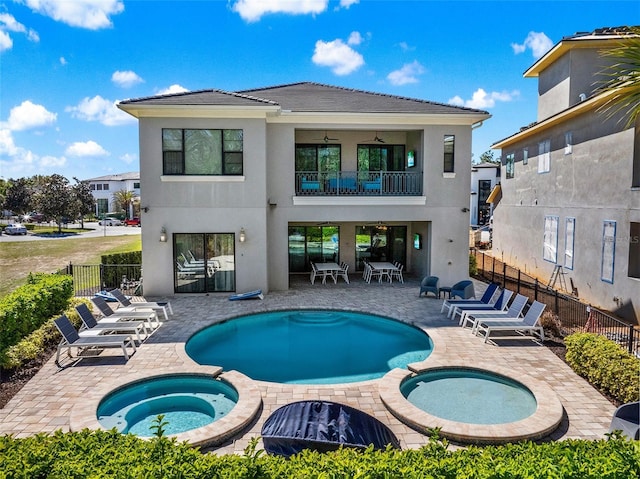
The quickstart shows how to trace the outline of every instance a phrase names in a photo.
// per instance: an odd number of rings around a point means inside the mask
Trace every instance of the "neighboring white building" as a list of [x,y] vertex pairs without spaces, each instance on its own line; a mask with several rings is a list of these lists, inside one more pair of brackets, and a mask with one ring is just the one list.
[[180,293],[220,293],[288,289],[290,274],[309,274],[311,262],[336,261],[348,263],[350,275],[361,273],[365,259],[402,262],[410,275],[438,275],[445,286],[468,277],[469,184],[472,130],[491,116],[487,112],[421,100],[306,82],[238,92],[207,90],[121,101],[118,107],[139,119],[141,183],[145,185],[142,235],[145,294],[153,296]]
[[488,226],[493,212],[493,204],[487,201],[496,185],[500,183],[500,164],[486,162],[481,164],[472,165],[471,174],[470,209],[470,222],[471,226]]
[[[96,201],[96,216],[98,216],[113,211],[113,195],[118,191],[132,191],[136,197],[140,197],[140,172],[129,172],[126,173],[102,176],[85,180],[89,183],[92,194]],[[133,217],[133,203],[128,213],[129,217]]]
[[491,147],[502,149],[501,199],[496,198],[494,208],[493,245],[494,255],[534,276],[547,280],[557,266],[566,273],[567,290],[572,279],[581,299],[631,319],[640,318],[640,120],[631,126],[625,126],[629,117],[619,112],[611,117],[601,109],[612,93],[598,88],[609,78],[603,71],[619,60],[602,55],[602,51],[618,46],[629,38],[628,30],[623,27],[602,29],[565,37],[528,69],[523,76],[538,79],[538,120]]

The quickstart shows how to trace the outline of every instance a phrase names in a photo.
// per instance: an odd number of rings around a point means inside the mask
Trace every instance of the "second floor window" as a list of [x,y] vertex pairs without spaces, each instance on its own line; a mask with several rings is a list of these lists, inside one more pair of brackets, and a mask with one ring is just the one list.
[[455,141],[455,135],[444,135],[444,167],[443,171],[446,173],[450,173],[454,172],[454,163]]
[[506,156],[506,166],[505,170],[506,178],[509,179],[514,177],[515,163],[515,157],[514,153],[511,153]]
[[550,171],[550,140],[546,140],[539,143],[538,162],[538,173],[545,173]]
[[229,129],[162,129],[163,157],[163,175],[243,175],[243,130]]
[[358,159],[358,171],[405,171],[405,149],[404,145],[387,145],[383,146],[373,145],[358,145],[357,155]]
[[341,145],[303,144],[296,145],[295,162],[296,171],[321,172],[336,172],[340,171],[341,166]]

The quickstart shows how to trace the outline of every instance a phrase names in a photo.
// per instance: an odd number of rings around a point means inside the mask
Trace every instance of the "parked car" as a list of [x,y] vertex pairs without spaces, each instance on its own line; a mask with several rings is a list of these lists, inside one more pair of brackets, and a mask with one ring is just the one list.
[[12,223],[7,225],[4,229],[5,234],[12,235],[27,235],[27,229],[24,225],[17,223]]
[[134,218],[129,218],[124,221],[125,226],[136,226],[140,227],[141,226],[141,222],[139,217],[132,217]]
[[116,218],[109,218],[101,220],[97,223],[101,226],[120,226],[122,225],[122,221]]
[[26,222],[33,222],[40,223],[46,221],[44,214],[39,213],[35,212],[31,212],[25,215],[24,214],[23,221]]

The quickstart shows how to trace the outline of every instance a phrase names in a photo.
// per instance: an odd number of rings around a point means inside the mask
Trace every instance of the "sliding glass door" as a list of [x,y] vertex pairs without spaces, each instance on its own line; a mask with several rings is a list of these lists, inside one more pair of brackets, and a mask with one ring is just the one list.
[[289,273],[296,273],[309,272],[311,269],[310,262],[335,262],[339,261],[339,227],[335,226],[289,226],[288,234],[289,264]]
[[231,233],[179,233],[173,235],[174,251],[174,292],[181,293],[235,292],[235,235]]

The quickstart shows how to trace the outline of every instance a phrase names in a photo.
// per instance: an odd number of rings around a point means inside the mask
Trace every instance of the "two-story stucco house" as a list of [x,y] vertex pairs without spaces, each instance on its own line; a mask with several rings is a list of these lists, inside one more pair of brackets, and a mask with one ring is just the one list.
[[616,59],[602,55],[602,51],[619,46],[626,37],[625,28],[602,28],[589,33],[580,33],[564,38],[527,70],[523,76],[538,79],[538,117],[535,122],[491,146],[502,150],[501,200],[494,207],[493,251],[507,262],[543,279],[551,278],[555,266],[562,267],[569,290],[571,278],[581,299],[630,317],[640,317],[640,140],[639,123],[627,128],[628,113],[620,112],[611,117],[601,107],[612,94],[601,87],[607,78],[603,73]]
[[209,90],[121,101],[118,107],[139,119],[141,185],[146,193],[142,202],[142,235],[145,294],[201,293],[288,290],[290,274],[309,274],[311,262],[336,261],[348,263],[351,276],[362,271],[366,259],[401,262],[410,275],[438,274],[443,286],[468,277],[468,215],[472,129],[490,117],[488,112],[415,99],[306,82],[235,92]]
[[[140,176],[139,172],[128,172],[126,173],[108,175],[92,178],[85,180],[89,183],[91,192],[96,202],[96,215],[99,216],[112,211],[113,199],[114,192],[123,191],[131,191],[136,197],[140,197]],[[133,216],[133,209],[127,213],[129,216]]]

